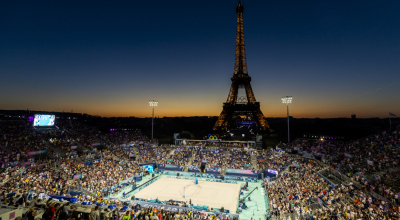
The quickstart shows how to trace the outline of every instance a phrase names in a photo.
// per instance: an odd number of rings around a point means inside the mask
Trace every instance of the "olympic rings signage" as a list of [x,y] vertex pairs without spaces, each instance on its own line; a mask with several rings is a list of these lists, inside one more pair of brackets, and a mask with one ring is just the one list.
[[219,135],[217,134],[213,135],[209,134],[208,137],[209,140],[218,140],[219,139]]

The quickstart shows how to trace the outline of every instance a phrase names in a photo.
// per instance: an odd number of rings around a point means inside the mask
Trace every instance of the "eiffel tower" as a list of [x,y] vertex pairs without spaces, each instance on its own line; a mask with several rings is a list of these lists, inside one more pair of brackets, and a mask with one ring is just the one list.
[[[213,128],[215,130],[227,130],[228,126],[231,121],[243,116],[249,118],[256,123],[259,130],[271,130],[260,109],[260,103],[256,101],[250,82],[251,82],[251,78],[248,74],[245,51],[243,24],[243,12],[244,10],[243,5],[240,1],[236,6],[237,20],[236,48],[234,74],[231,80],[232,82],[229,94],[227,100],[223,105],[223,109],[216,123]],[[246,96],[238,97],[239,89],[245,88]]]

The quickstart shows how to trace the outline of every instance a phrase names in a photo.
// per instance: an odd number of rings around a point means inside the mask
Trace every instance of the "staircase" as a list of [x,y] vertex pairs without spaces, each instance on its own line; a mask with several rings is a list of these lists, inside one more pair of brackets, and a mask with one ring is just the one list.
[[[226,175],[226,167],[224,164],[221,168],[221,173],[219,174],[223,175]],[[228,150],[227,149],[224,153],[225,155],[224,156],[225,158],[229,158],[230,154]]]
[[83,150],[86,150],[91,151],[91,149],[86,148],[81,142],[77,141],[75,141],[76,145]]
[[54,155],[58,154],[62,157],[64,157],[66,155],[65,151],[61,148],[49,142],[44,139],[43,138],[43,143],[50,148],[52,148],[54,151]]
[[192,165],[194,158],[195,160],[195,155],[194,155],[191,157],[190,158],[187,165],[185,166],[184,171],[184,172],[188,172],[188,167]]
[[257,156],[255,155],[251,155],[251,166],[252,170],[256,170],[260,169],[258,167],[258,163]]

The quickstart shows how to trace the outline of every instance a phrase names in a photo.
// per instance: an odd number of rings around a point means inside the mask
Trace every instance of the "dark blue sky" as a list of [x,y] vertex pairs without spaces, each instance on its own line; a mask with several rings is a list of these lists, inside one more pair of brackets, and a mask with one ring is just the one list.
[[[235,0],[168,1],[0,1],[0,109],[23,109],[83,112],[103,116],[151,116],[148,99],[159,99],[156,115],[169,116],[219,115],[229,91],[234,65],[236,23]],[[291,95],[295,98],[290,108],[293,117],[348,117],[353,113],[360,117],[387,117],[389,111],[400,114],[400,1],[271,1],[243,0],[245,41],[248,69],[256,99],[261,102],[261,109],[267,117],[286,116],[286,106],[279,101],[282,96]]]

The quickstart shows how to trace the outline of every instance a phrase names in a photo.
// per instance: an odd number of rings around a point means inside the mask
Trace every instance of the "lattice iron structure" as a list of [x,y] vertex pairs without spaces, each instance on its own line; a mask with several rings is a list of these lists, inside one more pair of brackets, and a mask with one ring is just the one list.
[[[248,74],[245,50],[243,22],[243,12],[244,10],[243,5],[240,1],[236,6],[237,20],[236,45],[235,64],[233,77],[231,79],[232,82],[229,94],[227,100],[223,105],[223,109],[216,123],[213,128],[215,130],[226,130],[230,122],[238,117],[244,116],[253,120],[257,125],[260,130],[270,130],[269,126],[263,114],[260,109],[260,103],[256,101],[250,82],[251,82],[251,78]],[[246,93],[246,97],[238,97],[239,88],[244,88]]]

